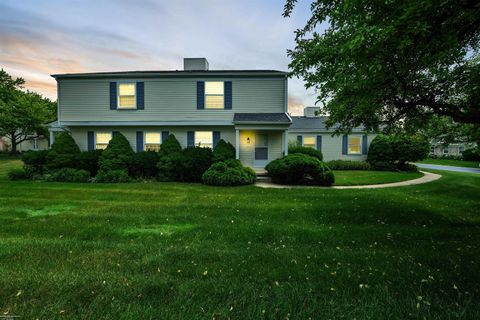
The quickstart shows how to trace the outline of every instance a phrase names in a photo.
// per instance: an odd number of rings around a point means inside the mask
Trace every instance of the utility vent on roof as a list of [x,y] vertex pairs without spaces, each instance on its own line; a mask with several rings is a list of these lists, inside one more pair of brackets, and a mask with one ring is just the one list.
[[209,64],[206,58],[184,58],[184,71],[208,71],[209,69]]

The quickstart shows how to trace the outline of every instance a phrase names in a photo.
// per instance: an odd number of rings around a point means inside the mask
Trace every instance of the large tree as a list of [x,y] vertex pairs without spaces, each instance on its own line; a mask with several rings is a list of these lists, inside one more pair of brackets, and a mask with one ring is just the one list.
[[17,152],[17,145],[22,142],[33,137],[39,137],[44,136],[48,133],[44,124],[55,119],[55,103],[34,92],[21,90],[25,80],[21,78],[14,79],[2,69],[0,72],[0,136],[5,136],[10,140],[12,153]]
[[[317,0],[311,4],[312,15],[303,28],[296,31],[296,48],[287,52],[291,58],[290,67],[293,75],[304,79],[307,87],[314,88],[318,91],[318,102],[323,103],[323,112],[330,115],[330,124],[338,122],[342,131],[363,124],[369,129],[377,129],[382,126],[387,129],[409,122],[420,125],[433,115],[447,116],[460,123],[480,124],[480,65],[479,54],[480,2],[475,0]],[[290,16],[297,0],[286,0],[284,16]]]

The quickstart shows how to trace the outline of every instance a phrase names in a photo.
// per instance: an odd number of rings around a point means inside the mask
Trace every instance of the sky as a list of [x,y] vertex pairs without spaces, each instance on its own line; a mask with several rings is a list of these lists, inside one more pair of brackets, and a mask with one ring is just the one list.
[[[56,82],[49,74],[87,72],[145,70],[183,70],[183,57],[204,57],[208,59],[211,69],[270,69],[288,71],[289,60],[286,50],[295,48],[294,31],[302,27],[308,18],[310,1],[300,0],[291,18],[282,18],[283,0],[136,0],[65,0],[61,1],[45,0],[0,0],[0,67],[15,77],[23,77],[26,81],[25,87],[56,100]],[[292,115],[302,115],[304,106],[315,104],[316,96],[312,90],[306,90],[301,79],[289,79],[289,110]]]

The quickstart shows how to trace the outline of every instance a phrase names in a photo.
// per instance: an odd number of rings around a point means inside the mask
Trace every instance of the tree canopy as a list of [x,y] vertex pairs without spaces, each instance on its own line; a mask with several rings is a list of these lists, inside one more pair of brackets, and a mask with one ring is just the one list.
[[24,79],[20,78],[13,79],[8,73],[1,69],[0,72],[0,136],[5,136],[9,138],[13,152],[15,152],[18,144],[32,137],[46,136],[47,132],[45,125],[48,122],[53,121],[56,117],[56,106],[54,102],[34,92],[23,90]]
[[[307,87],[317,89],[319,102],[323,104],[322,112],[330,115],[329,124],[340,123],[339,131],[346,131],[361,124],[372,130],[382,127],[386,129],[410,122],[420,126],[433,115],[449,117],[459,123],[480,124],[480,61],[479,54],[480,2],[473,0],[386,0],[381,1],[359,0],[340,1],[336,0],[316,0],[311,5],[312,15],[303,28],[296,31],[296,47],[289,51],[291,74],[304,79]],[[291,16],[297,0],[287,0],[284,9],[284,17]]]

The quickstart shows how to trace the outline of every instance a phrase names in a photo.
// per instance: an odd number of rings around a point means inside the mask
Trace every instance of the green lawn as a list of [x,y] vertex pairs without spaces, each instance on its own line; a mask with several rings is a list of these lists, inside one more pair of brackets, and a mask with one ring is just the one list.
[[441,165],[453,166],[462,167],[466,167],[479,168],[480,164],[480,162],[470,161],[457,160],[447,159],[433,159],[429,158],[419,162],[420,163],[430,164]]
[[344,170],[346,171],[339,170],[334,171],[335,177],[335,185],[360,185],[381,184],[401,181],[415,179],[423,176],[423,174],[419,172],[399,172],[377,171],[366,171]]
[[443,178],[432,183],[408,187],[367,190],[301,189],[264,189],[251,186],[232,188],[208,187],[203,185],[170,183],[138,183],[113,185],[28,182],[9,182],[3,177],[8,167],[17,166],[19,161],[0,161],[0,312],[32,319],[211,319],[215,313],[222,319],[333,319],[480,318],[480,215],[480,176],[472,174],[442,172]]

